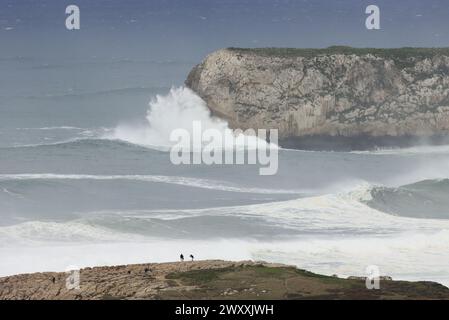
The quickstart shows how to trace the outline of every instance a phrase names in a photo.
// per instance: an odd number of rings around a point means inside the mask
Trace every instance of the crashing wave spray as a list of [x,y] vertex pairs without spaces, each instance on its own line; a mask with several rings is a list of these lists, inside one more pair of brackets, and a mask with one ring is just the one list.
[[[190,89],[183,87],[172,88],[167,95],[157,95],[150,103],[150,108],[147,113],[147,125],[134,126],[128,125],[120,125],[113,130],[112,134],[108,135],[106,138],[126,141],[131,143],[150,147],[167,148],[173,146],[174,142],[170,141],[170,134],[177,129],[183,129],[192,133],[192,124],[196,121],[201,122],[202,130],[214,129],[220,131],[225,137],[226,144],[225,147],[250,148],[256,148],[261,145],[261,141],[255,136],[247,136],[243,139],[237,135],[233,135],[230,130],[226,121],[212,117],[206,103]],[[278,146],[270,145],[271,149]]]

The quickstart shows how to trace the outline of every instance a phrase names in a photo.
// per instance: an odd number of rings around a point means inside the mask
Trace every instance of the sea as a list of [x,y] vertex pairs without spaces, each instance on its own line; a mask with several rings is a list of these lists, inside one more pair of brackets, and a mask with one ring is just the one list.
[[[260,31],[274,15],[289,16],[282,7],[254,1],[153,1],[149,2],[77,1],[81,11],[81,30],[65,31],[65,4],[48,1],[5,1],[0,16],[0,276],[43,271],[62,271],[79,267],[155,262],[178,261],[180,254],[197,259],[254,260],[289,264],[325,275],[364,276],[376,266],[380,274],[403,280],[431,280],[449,286],[449,146],[418,146],[405,149],[377,149],[370,151],[336,152],[278,149],[278,172],[273,175],[260,175],[258,164],[210,165],[204,164],[174,165],[170,157],[170,133],[179,127],[189,130],[195,120],[222,132],[228,129],[226,121],[212,118],[205,102],[183,85],[188,73],[209,51],[228,46],[297,46],[291,40],[307,41],[283,25],[291,20],[276,20]],[[320,45],[310,40],[308,46]]]
[[194,62],[88,58],[81,60],[58,60],[16,56],[0,60],[2,79],[0,98],[0,276],[41,271],[62,271],[73,266],[79,267],[151,262],[176,261],[181,253],[194,255],[196,259],[259,260],[289,264],[318,273],[337,276],[366,275],[367,266],[377,266],[382,274],[405,280],[430,280],[449,285],[449,146],[421,146],[405,149],[384,149],[356,152],[325,152],[278,149],[278,173],[270,176],[259,175],[259,165],[175,165],[170,161],[169,134],[175,128],[188,128],[193,121],[201,121],[218,130],[225,130],[228,123],[211,117],[204,101],[182,84]]

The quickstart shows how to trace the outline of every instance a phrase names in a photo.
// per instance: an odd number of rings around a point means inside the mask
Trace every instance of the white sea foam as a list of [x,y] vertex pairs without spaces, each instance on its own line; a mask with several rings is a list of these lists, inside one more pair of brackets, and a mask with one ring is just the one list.
[[16,128],[16,130],[22,131],[37,131],[42,130],[42,131],[61,130],[86,130],[86,128],[83,128],[71,126],[54,126],[50,127],[37,127],[31,128],[33,127],[20,128]]
[[449,276],[447,272],[447,262],[449,258],[449,229],[426,233],[406,232],[394,235],[384,236],[351,235],[322,237],[309,237],[288,242],[268,243],[262,248],[253,248],[252,256],[259,259],[296,265],[302,268],[323,274],[331,275],[336,274],[342,277],[346,277],[351,275],[366,276],[365,268],[370,265],[378,266],[382,275],[388,275],[396,279],[416,281],[428,280],[437,281],[449,287]]
[[395,279],[414,280],[433,280],[449,286],[449,279],[447,273],[447,262],[449,258],[449,234],[446,230],[431,234],[416,234],[406,233],[389,237],[344,236],[336,237],[322,237],[316,236],[293,239],[286,241],[260,241],[229,239],[187,240],[148,239],[141,241],[101,242],[97,241],[70,243],[46,244],[38,246],[29,246],[11,245],[7,247],[0,247],[0,276],[20,273],[44,271],[63,271],[69,265],[76,265],[80,267],[134,263],[163,262],[176,260],[180,252],[194,254],[197,259],[210,259],[243,260],[250,259],[289,264],[323,274],[337,274],[342,277],[353,275],[363,276],[367,265],[378,265],[382,274],[389,275]]
[[[147,113],[147,124],[143,126],[124,124],[117,126],[112,133],[105,134],[102,138],[120,140],[147,147],[168,148],[172,146],[174,142],[170,140],[170,134],[176,129],[185,129],[193,137],[193,123],[196,121],[201,122],[202,132],[209,129],[215,129],[222,133],[224,144],[216,147],[233,148],[256,148],[262,145],[266,145],[265,141],[261,141],[255,136],[246,136],[246,139],[238,139],[239,135],[234,135],[229,128],[227,122],[217,118],[212,117],[206,103],[190,89],[183,87],[172,88],[166,96],[158,95],[150,102],[150,107]],[[277,148],[277,145],[270,145],[270,148]]]
[[383,155],[418,155],[422,154],[426,155],[433,154],[449,154],[449,145],[437,145],[433,146],[429,145],[421,145],[423,146],[418,146],[406,148],[386,148],[368,151],[351,151],[351,153],[358,154]]
[[114,230],[110,230],[106,228],[92,225],[88,223],[79,221],[65,222],[53,222],[29,221],[14,225],[0,227],[0,247],[9,247],[12,245],[36,245],[45,243],[60,244],[66,242],[79,244],[92,241],[97,242],[109,241],[142,240],[142,238],[134,234],[119,233]]
[[[375,186],[363,184],[349,192],[314,196],[292,200],[240,206],[181,210],[158,210],[145,212],[148,217],[154,217],[153,212],[163,219],[165,214],[172,219],[178,215],[182,217],[199,217],[203,215],[225,216],[256,217],[267,221],[270,225],[299,230],[302,232],[325,233],[331,234],[346,233],[392,235],[405,232],[416,231],[417,233],[430,232],[443,229],[449,230],[449,220],[433,219],[422,219],[396,216],[376,210],[364,203],[372,198],[371,191]],[[141,217],[146,216],[142,213]]]
[[118,265],[125,264],[176,261],[181,251],[185,254],[194,254],[198,260],[207,259],[244,260],[251,256],[247,241],[224,239],[212,241],[205,241],[185,240],[179,241],[155,239],[146,241],[132,242],[96,243],[62,244],[58,245],[28,246],[20,246],[0,247],[0,277],[14,274],[44,271],[64,271],[68,265],[75,265],[79,267],[89,267],[107,265]]
[[[448,285],[447,264],[449,257],[449,221],[441,220],[407,218],[389,215],[366,206],[361,200],[365,199],[370,186],[363,185],[349,193],[325,195],[287,201],[236,207],[177,211],[178,217],[170,216],[170,220],[188,216],[194,217],[201,223],[201,215],[253,217],[261,218],[270,224],[298,230],[298,236],[267,238],[265,242],[248,239],[221,239],[193,240],[155,239],[149,234],[136,235],[105,228],[88,221],[58,222],[29,222],[7,227],[0,227],[0,243],[8,244],[0,247],[0,274],[50,270],[64,270],[65,266],[71,264],[82,266],[105,265],[128,263],[172,261],[182,252],[192,253],[200,259],[260,259],[291,264],[324,274],[363,275],[367,265],[378,265],[382,273],[398,279],[417,280],[433,280]],[[141,212],[140,219],[154,216],[149,212]],[[158,211],[159,217],[163,217],[162,211]],[[132,214],[125,219],[133,219]]]

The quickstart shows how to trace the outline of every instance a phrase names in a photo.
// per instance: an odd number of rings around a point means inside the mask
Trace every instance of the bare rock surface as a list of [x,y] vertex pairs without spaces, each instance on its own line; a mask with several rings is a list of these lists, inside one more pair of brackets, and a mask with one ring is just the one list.
[[449,289],[437,283],[427,282],[382,281],[380,290],[367,290],[364,279],[345,279],[320,275],[286,265],[247,261],[236,262],[212,260],[195,262],[156,263],[88,268],[80,270],[80,289],[67,289],[66,283],[68,274],[51,272],[18,275],[0,278],[0,299],[98,299],[102,300],[115,299],[449,299]]

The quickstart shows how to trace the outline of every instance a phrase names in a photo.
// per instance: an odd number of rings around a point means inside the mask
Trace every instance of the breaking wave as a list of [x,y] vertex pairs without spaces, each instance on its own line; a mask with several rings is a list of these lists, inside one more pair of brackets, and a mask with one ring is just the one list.
[[[217,118],[212,117],[206,103],[190,89],[183,87],[172,88],[167,95],[157,95],[150,103],[146,118],[148,124],[142,125],[135,125],[123,124],[116,127],[113,132],[104,136],[104,138],[126,141],[135,144],[150,147],[169,147],[175,144],[169,138],[174,129],[183,129],[190,133],[190,137],[194,136],[193,129],[193,122],[199,122],[201,125],[201,131],[212,129],[218,130],[222,135],[223,141],[218,142],[214,141],[210,143],[217,143],[216,147],[233,148],[256,148],[262,146],[267,146],[266,140],[261,140],[254,136],[245,136],[245,140],[241,135],[234,135],[228,126],[227,122]],[[269,147],[276,148],[272,143]]]
[[449,179],[435,179],[433,180],[426,180],[396,188],[382,187],[384,186],[372,187],[370,190],[371,199],[364,201],[371,207],[384,212],[395,215],[422,218],[449,219]]

